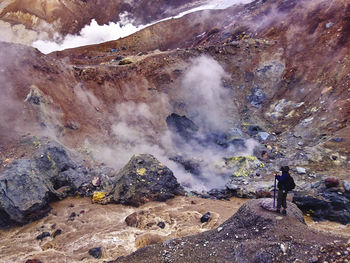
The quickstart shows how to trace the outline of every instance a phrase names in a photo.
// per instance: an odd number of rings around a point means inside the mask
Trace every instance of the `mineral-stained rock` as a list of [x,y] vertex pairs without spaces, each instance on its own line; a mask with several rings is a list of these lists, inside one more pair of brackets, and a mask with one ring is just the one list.
[[128,205],[137,206],[150,201],[164,201],[174,197],[177,195],[182,195],[183,191],[170,169],[161,163],[151,155],[147,154],[140,155],[134,155],[125,167],[118,173],[116,185],[112,193],[112,197],[115,202]]
[[339,180],[335,177],[329,177],[325,179],[325,186],[328,188],[335,187],[339,186]]

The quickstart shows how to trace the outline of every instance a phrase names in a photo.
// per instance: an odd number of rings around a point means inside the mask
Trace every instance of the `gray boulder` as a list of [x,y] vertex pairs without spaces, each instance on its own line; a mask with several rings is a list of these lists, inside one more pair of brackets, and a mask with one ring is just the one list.
[[135,206],[138,206],[150,201],[163,201],[183,194],[183,190],[170,169],[161,163],[151,155],[147,154],[143,154],[139,155],[134,155],[125,167],[120,171],[116,177],[118,178],[117,182],[112,194],[112,200],[118,203]]
[[72,160],[61,145],[50,143],[41,147],[36,156],[32,159],[15,161],[0,174],[0,227],[6,227],[17,224],[24,224],[42,217],[46,215],[50,210],[49,202],[66,196],[67,191],[77,191],[82,185],[86,183],[84,170],[78,167],[76,163]]

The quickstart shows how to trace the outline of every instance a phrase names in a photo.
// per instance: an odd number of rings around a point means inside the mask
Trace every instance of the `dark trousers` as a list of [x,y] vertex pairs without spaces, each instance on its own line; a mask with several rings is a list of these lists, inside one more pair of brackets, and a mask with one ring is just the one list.
[[287,204],[286,200],[287,196],[287,192],[286,190],[284,194],[283,192],[284,191],[280,189],[278,190],[277,203],[277,209],[280,209],[281,207],[281,206],[286,209],[287,208]]

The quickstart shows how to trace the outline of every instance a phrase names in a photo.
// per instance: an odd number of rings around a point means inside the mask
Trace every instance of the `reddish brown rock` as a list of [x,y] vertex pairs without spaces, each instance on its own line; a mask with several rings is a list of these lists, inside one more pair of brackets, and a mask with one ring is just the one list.
[[125,221],[128,226],[133,227],[137,227],[138,225],[138,219],[137,212],[135,212],[131,214],[125,218]]
[[328,188],[335,187],[339,186],[339,180],[335,177],[329,177],[325,179],[325,186]]

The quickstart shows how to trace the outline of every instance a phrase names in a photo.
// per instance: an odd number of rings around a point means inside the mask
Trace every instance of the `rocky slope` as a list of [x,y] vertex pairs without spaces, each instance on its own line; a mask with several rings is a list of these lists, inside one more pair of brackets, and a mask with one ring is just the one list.
[[348,253],[346,248],[350,245],[344,245],[344,240],[314,232],[308,229],[305,224],[299,210],[294,205],[289,204],[288,212],[288,217],[279,217],[267,209],[273,208],[271,199],[249,200],[238,210],[236,214],[217,228],[194,236],[171,240],[158,244],[146,247],[126,257],[121,257],[112,262],[225,262],[321,262],[325,261],[332,262],[341,262],[348,259]]

